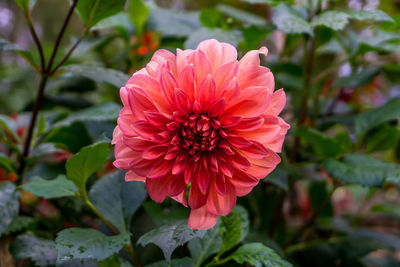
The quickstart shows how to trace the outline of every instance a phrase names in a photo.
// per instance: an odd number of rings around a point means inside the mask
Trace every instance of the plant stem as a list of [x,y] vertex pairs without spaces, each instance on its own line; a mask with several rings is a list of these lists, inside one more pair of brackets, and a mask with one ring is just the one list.
[[297,230],[289,241],[285,243],[283,247],[286,248],[288,247],[298,239],[302,236],[303,233],[313,224],[315,220],[323,210],[328,203],[330,202],[332,194],[333,194],[336,188],[334,187],[329,193],[324,200],[317,209],[306,222],[304,225]]
[[24,11],[25,17],[26,18],[29,30],[36,45],[39,53],[40,59],[41,68],[41,72],[44,72],[45,70],[45,59],[43,49],[40,41],[35,30],[33,25],[31,16],[29,11],[28,9],[27,11],[28,7],[25,7],[23,11]]
[[56,41],[50,58],[49,63],[46,70],[46,73],[49,73],[52,67],[52,65],[55,59],[56,55],[58,51],[59,46],[63,37],[67,26],[69,22],[75,8],[77,4],[78,0],[74,0],[69,10],[66,18],[58,35]]
[[[312,74],[313,62],[315,51],[315,47],[316,45],[314,37],[309,40],[309,37],[306,37],[306,41],[304,47],[304,53],[305,51],[304,60],[304,72],[303,87],[301,99],[300,113],[298,123],[298,125],[304,125],[307,121],[308,117],[307,112],[308,114],[308,103],[310,92]],[[298,136],[296,136],[294,142],[291,154],[291,162],[295,161],[297,156],[300,143],[300,140]]]
[[18,172],[18,177],[17,184],[20,184],[22,181],[22,174],[24,170],[26,163],[26,157],[28,156],[29,152],[30,144],[32,140],[33,134],[34,129],[37,118],[44,92],[48,76],[41,74],[41,77],[35,102],[33,107],[32,114],[30,121],[26,140],[24,146],[23,153],[21,156],[20,164]]
[[70,49],[61,61],[55,66],[53,70],[50,71],[51,75],[52,75],[66,62],[73,52],[77,47],[86,35],[87,33],[85,30],[85,32],[75,43]]
[[[24,142],[23,152],[20,159],[20,165],[18,171],[18,177],[17,184],[20,184],[22,181],[22,175],[24,171],[26,164],[26,158],[28,157],[33,135],[34,130],[37,118],[41,103],[44,93],[47,81],[50,75],[50,71],[55,58],[62,38],[65,32],[65,30],[76,6],[78,0],[74,0],[73,4],[71,6],[58,36],[51,56],[48,64],[46,69],[45,65],[44,56],[42,46],[33,27],[32,21],[28,10],[24,10],[24,13],[28,22],[28,25],[33,38],[38,48],[41,59],[41,63],[42,67],[40,73],[41,77],[40,82],[38,87],[38,91],[33,108],[26,139],[25,144]],[[65,58],[65,62],[72,52]]]

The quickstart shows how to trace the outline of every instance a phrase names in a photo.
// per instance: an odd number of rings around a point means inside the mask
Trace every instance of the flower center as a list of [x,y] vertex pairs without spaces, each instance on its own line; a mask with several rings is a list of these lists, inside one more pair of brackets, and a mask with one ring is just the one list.
[[201,151],[211,151],[215,149],[220,138],[220,122],[204,114],[190,114],[187,119],[182,125],[181,130],[181,134],[183,138],[183,147],[189,151],[189,154],[194,155]]

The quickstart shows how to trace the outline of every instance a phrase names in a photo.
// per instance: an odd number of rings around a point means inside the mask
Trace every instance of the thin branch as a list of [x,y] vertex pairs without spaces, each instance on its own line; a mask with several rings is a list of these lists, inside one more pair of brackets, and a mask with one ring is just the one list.
[[86,31],[75,43],[70,49],[64,57],[56,66],[53,70],[51,70],[50,74],[52,75],[67,61],[73,52],[77,47],[86,35]]
[[26,163],[25,159],[26,159],[29,153],[30,144],[32,140],[35,123],[37,118],[41,103],[44,93],[44,91],[48,77],[42,74],[38,89],[37,95],[35,101],[32,112],[32,115],[30,121],[26,140],[24,146],[23,153],[21,157],[20,164],[18,172],[18,177],[17,184],[21,183],[22,181],[22,174],[24,170]]
[[55,59],[57,52],[66,29],[72,15],[77,4],[78,0],[74,0],[69,10],[66,18],[58,35],[56,40],[55,45],[48,64],[46,71],[46,73],[49,73],[52,67],[52,65]]
[[45,70],[45,59],[43,49],[40,41],[35,30],[33,25],[31,16],[28,10],[24,10],[24,12],[28,25],[29,30],[36,45],[39,52],[40,57],[41,71],[42,72],[46,71]]

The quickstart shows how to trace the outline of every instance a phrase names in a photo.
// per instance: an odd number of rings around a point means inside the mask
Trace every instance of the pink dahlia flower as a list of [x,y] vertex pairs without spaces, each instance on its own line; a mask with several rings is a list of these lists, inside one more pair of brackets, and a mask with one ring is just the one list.
[[146,67],[136,72],[119,92],[124,106],[120,113],[113,139],[115,146],[115,166],[128,171],[126,175],[126,181],[145,181],[150,197],[157,202],[162,202],[167,195],[191,209],[188,224],[192,229],[208,229],[215,225],[218,216],[225,216],[234,208],[237,197],[247,195],[257,183],[271,172],[281,160],[277,153],[281,151],[283,141],[289,126],[279,115],[286,102],[283,89],[274,92],[274,78],[269,69],[260,65],[259,54],[267,54],[266,47],[248,52],[241,60],[237,61],[237,51],[232,45],[214,40],[207,40],[200,43],[196,50],[178,50],[176,55],[166,50],[157,50]]

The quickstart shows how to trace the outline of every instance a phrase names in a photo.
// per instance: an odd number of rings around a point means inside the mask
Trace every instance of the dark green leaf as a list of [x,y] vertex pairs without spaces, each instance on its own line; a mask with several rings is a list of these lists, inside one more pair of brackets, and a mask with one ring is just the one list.
[[322,25],[337,31],[338,30],[342,30],[347,25],[349,17],[349,15],[343,12],[339,11],[325,11],[312,20],[312,26],[320,26]]
[[353,231],[352,230],[351,235],[352,237],[365,238],[369,238],[377,241],[388,248],[398,250],[400,250],[400,239],[397,235],[391,234],[383,233],[369,229],[357,229]]
[[178,206],[172,209],[165,209],[160,205],[159,204],[154,202],[155,201],[146,201],[143,205],[143,206],[145,210],[151,217],[156,224],[160,226],[166,223],[176,222],[175,221],[187,219],[188,215],[188,210],[182,206]]
[[86,182],[90,175],[91,175],[102,167],[108,159],[109,149],[109,145],[104,142],[100,142],[83,148],[76,154],[68,160],[66,164],[66,168],[67,178],[75,183],[78,188],[80,192],[86,192]]
[[12,222],[14,218],[18,215],[19,203],[18,198],[19,200],[20,193],[16,191],[15,185],[9,182],[0,182],[0,216],[1,220],[0,221],[0,234],[6,232],[9,226]]
[[143,31],[144,26],[149,15],[149,10],[146,5],[142,0],[130,0],[129,6],[129,10],[130,18],[136,29],[136,34],[141,35]]
[[125,172],[119,171],[115,171],[103,177],[97,182],[93,186],[90,190],[89,194],[89,198],[102,215],[110,222],[121,232],[125,232],[129,231],[130,223],[132,217],[135,211],[137,210],[144,200],[146,196],[146,191],[144,183],[138,182],[125,182],[124,175],[125,177]]
[[199,20],[199,12],[184,12],[175,10],[160,8],[152,5],[150,11],[149,22],[149,27],[154,30],[162,33],[163,37],[186,37],[193,32],[201,27],[201,24]]
[[306,33],[312,35],[312,27],[297,11],[285,4],[281,4],[274,9],[274,14],[272,19],[277,28],[285,33],[294,34]]
[[328,172],[329,174],[345,183],[357,183],[366,186],[382,186],[385,181],[388,180],[395,182],[400,180],[400,165],[381,161],[365,155],[355,154],[349,154],[344,157],[342,161],[334,159],[328,159],[324,161],[323,166]]
[[[126,31],[132,31],[133,29],[132,23],[127,12],[121,12],[117,14],[100,21],[96,25],[92,27],[92,30],[101,30],[113,28],[119,29],[123,29]],[[104,42],[103,38],[99,38],[90,43],[95,47],[100,43]],[[80,48],[81,50],[81,45]]]
[[83,76],[93,80],[99,83],[104,82],[111,84],[119,88],[123,86],[129,79],[129,75],[116,70],[110,69],[105,68],[97,66],[81,65],[68,65],[64,67],[63,66],[62,70],[73,73],[74,74]]
[[[83,147],[91,144],[93,141],[86,128],[84,124],[78,121],[73,120],[80,119],[84,119],[74,114],[56,124],[52,129],[46,136],[42,142],[46,142],[55,143],[57,146],[70,151],[76,153]],[[42,146],[38,147],[41,148]]]
[[396,98],[387,102],[387,103],[380,107],[369,110],[358,115],[355,120],[355,130],[357,138],[360,142],[368,131],[385,122],[396,119],[400,117],[400,98]]
[[212,255],[218,252],[221,248],[222,244],[222,240],[219,231],[219,227],[218,225],[206,231],[205,235],[201,238],[192,239],[188,244],[189,251],[193,259],[196,263],[196,266],[199,266]]
[[261,243],[250,243],[242,246],[238,249],[231,255],[228,258],[233,260],[240,264],[249,263],[254,266],[259,267],[265,266],[266,267],[289,267],[293,265],[283,259],[273,250],[265,246]]
[[119,258],[117,254],[114,254],[113,256],[106,259],[102,261],[99,261],[97,264],[98,267],[121,267],[121,263]]
[[34,219],[32,217],[24,216],[16,216],[12,221],[7,230],[4,234],[9,234],[19,232],[23,230],[33,223]]
[[228,5],[220,4],[215,7],[223,13],[238,20],[239,21],[249,25],[265,25],[266,21],[263,18],[256,15],[236,8]]
[[203,28],[200,29],[191,33],[188,38],[185,42],[185,45],[184,43],[186,49],[196,49],[199,43],[204,40],[209,39],[216,39],[221,42],[231,43],[230,44],[236,47],[243,39],[242,33],[240,31],[236,30],[209,29]]
[[375,131],[374,131],[368,136],[367,145],[367,152],[378,151],[382,151],[394,149],[396,148],[399,140],[399,130],[396,126],[392,126],[388,124],[384,124],[380,127],[377,127]]
[[187,257],[180,259],[172,259],[170,263],[169,263],[166,261],[161,261],[146,265],[144,266],[147,267],[194,267],[196,266],[193,261],[193,260]]
[[78,191],[76,187],[72,181],[66,179],[65,175],[59,175],[58,177],[52,180],[47,180],[36,176],[30,179],[30,181],[22,186],[23,189],[37,196],[46,198],[50,199],[51,198],[55,198],[69,196],[74,196]]
[[382,68],[381,66],[370,66],[372,67],[367,67],[362,70],[361,72],[357,73],[350,74],[349,76],[342,77],[338,79],[333,83],[333,87],[335,88],[344,87],[358,87],[370,82],[373,78],[379,74]]
[[93,26],[101,20],[111,16],[123,10],[126,0],[82,0],[78,2],[76,8],[86,28]]
[[130,233],[123,233],[119,235],[111,236],[107,236],[100,232],[93,229],[70,228],[62,231],[57,234],[56,247],[58,252],[57,261],[59,264],[65,261],[76,259],[93,259],[101,261],[120,251],[122,247],[130,242]]
[[205,231],[199,230],[193,230],[188,226],[186,221],[177,221],[179,222],[170,223],[153,230],[147,233],[140,237],[137,243],[145,246],[150,243],[154,243],[155,244],[162,249],[165,257],[168,262],[171,260],[171,256],[173,251],[179,246],[195,238],[199,238],[204,237]]
[[56,263],[57,253],[55,246],[55,241],[51,240],[40,238],[28,233],[16,237],[10,247],[10,251],[16,259],[22,259],[29,258],[34,261],[37,266],[42,266],[53,265]]
[[350,17],[350,18],[358,20],[363,20],[382,21],[394,21],[391,17],[381,10],[351,10],[346,12]]
[[400,207],[392,204],[375,204],[371,209],[370,211],[373,213],[382,213],[390,217],[400,219]]
[[341,146],[335,139],[327,137],[322,133],[314,129],[304,126],[300,126],[296,132],[296,135],[300,137],[304,141],[310,143],[318,156],[322,158],[335,157],[345,152],[345,148],[341,147]]
[[[8,117],[4,115],[0,115],[0,133],[4,132],[12,137],[13,140],[15,140],[19,141],[19,138],[15,132],[16,130],[16,125],[14,121],[13,121]],[[1,135],[0,137],[1,139]]]
[[0,167],[2,167],[9,171],[10,172],[14,172],[15,174],[15,170],[12,163],[10,158],[5,155],[1,153],[0,154]]
[[265,182],[269,182],[281,188],[286,191],[288,191],[288,171],[284,166],[280,165],[278,165],[264,180]]
[[222,217],[219,225],[219,229],[222,240],[222,245],[218,255],[221,255],[231,249],[238,243],[244,239],[248,233],[249,227],[249,223],[248,214],[245,208],[241,206],[236,206],[232,212],[226,216]]

